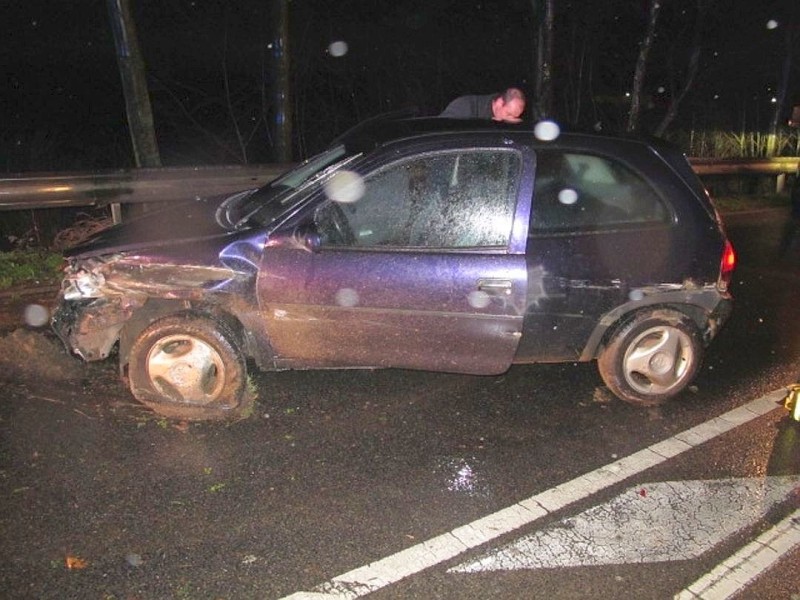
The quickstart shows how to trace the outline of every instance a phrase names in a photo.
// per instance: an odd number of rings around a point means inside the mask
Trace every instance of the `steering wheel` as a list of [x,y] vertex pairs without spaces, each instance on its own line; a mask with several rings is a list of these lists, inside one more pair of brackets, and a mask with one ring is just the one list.
[[336,201],[330,201],[323,212],[325,222],[321,230],[327,233],[327,242],[333,245],[344,246],[356,246],[356,238],[349,225],[349,221],[341,206]]

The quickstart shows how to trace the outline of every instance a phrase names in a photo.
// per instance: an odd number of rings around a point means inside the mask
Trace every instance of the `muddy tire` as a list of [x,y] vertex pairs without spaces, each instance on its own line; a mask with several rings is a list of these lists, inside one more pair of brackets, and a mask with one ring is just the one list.
[[148,326],[135,340],[131,349],[128,368],[129,386],[134,397],[157,413],[166,417],[187,420],[201,420],[239,418],[248,407],[246,363],[235,335],[225,324],[208,317],[191,314],[182,314],[159,319]]
[[641,406],[653,406],[661,404],[681,392],[694,378],[702,361],[703,347],[700,335],[693,321],[681,312],[667,309],[640,312],[616,331],[605,346],[598,359],[598,369],[603,380],[613,393],[626,402]]

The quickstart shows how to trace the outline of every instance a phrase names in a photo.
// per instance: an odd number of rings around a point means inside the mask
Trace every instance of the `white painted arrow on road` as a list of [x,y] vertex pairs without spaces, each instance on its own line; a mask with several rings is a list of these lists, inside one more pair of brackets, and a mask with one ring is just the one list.
[[654,562],[685,560],[699,556],[736,532],[756,522],[772,508],[800,490],[800,476],[772,476],[761,479],[736,479],[658,482],[633,487],[605,504],[599,505],[481,556],[477,559],[451,568],[448,572],[455,573]]

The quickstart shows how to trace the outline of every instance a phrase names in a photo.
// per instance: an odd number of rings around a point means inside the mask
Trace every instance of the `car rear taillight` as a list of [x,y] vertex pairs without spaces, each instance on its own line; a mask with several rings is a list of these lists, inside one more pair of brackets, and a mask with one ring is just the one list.
[[736,256],[732,244],[726,239],[724,246],[720,267],[719,287],[722,291],[726,291],[731,280],[736,263]]

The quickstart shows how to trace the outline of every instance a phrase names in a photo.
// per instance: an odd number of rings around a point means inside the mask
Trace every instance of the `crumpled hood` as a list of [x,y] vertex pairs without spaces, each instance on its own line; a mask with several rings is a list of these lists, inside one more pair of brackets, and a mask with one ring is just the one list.
[[235,231],[230,214],[236,214],[236,207],[251,194],[252,189],[232,195],[217,196],[172,204],[165,208],[152,211],[138,217],[113,226],[96,234],[84,242],[64,252],[64,256],[79,258],[93,256],[115,252],[122,252],[164,247],[178,243],[197,241],[229,235]]

